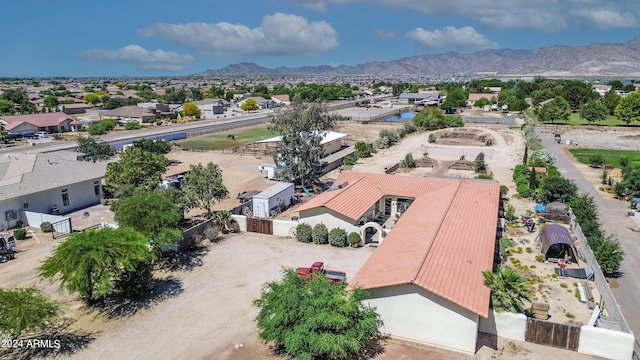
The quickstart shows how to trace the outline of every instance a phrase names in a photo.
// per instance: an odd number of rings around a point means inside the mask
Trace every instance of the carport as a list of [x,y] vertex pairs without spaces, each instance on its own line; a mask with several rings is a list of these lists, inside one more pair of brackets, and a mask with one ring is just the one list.
[[572,261],[577,263],[576,252],[571,236],[566,228],[557,224],[549,224],[541,231],[540,235],[541,251],[545,255],[545,259],[553,258],[558,259],[563,259],[566,261]]

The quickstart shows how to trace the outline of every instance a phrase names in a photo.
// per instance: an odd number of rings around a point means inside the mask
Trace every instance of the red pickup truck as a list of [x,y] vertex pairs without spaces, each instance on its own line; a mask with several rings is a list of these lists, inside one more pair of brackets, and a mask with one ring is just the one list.
[[296,272],[298,276],[303,277],[308,277],[310,280],[318,274],[322,274],[327,277],[329,281],[336,283],[346,282],[346,273],[342,271],[328,270],[324,268],[324,262],[315,262],[309,267],[305,267],[297,268]]

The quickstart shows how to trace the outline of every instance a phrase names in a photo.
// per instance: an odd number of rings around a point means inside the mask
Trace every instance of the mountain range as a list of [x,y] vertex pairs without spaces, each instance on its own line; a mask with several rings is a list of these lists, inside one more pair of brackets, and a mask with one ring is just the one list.
[[334,67],[330,65],[290,67],[266,68],[253,63],[232,64],[217,70],[210,69],[192,76],[222,77],[233,76],[300,76],[323,75],[329,76],[344,75],[373,75],[382,76],[405,75],[435,76],[446,74],[494,73],[499,76],[507,76],[511,75],[528,76],[574,77],[579,76],[640,77],[640,35],[629,42],[620,44],[608,43],[599,43],[586,46],[555,46],[528,50],[494,49],[465,54],[455,53],[418,55],[389,61],[378,61],[355,65],[342,65]]

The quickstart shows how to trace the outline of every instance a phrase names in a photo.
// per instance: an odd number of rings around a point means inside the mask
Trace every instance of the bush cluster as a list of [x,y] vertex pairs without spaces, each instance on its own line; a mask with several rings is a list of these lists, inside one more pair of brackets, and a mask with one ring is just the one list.
[[23,240],[26,238],[27,230],[24,228],[18,228],[13,231],[13,235],[15,240]]
[[361,237],[358,233],[354,232],[350,232],[352,233],[349,233],[347,238],[347,242],[351,245],[357,244],[361,242]]
[[40,228],[43,232],[51,232],[53,231],[53,227],[51,223],[47,221],[44,221],[46,222],[41,223]]
[[312,242],[312,230],[311,226],[307,224],[301,223],[296,228],[296,233],[297,239],[301,242],[305,243],[309,243]]
[[328,230],[325,224],[320,223],[315,225],[312,231],[312,237],[313,243],[318,244],[327,244],[328,242]]
[[330,245],[338,247],[346,247],[348,244],[346,231],[341,228],[335,228],[330,231],[328,236]]
[[88,126],[87,131],[90,135],[102,135],[114,129],[117,123],[115,119],[104,119],[96,123],[92,124]]

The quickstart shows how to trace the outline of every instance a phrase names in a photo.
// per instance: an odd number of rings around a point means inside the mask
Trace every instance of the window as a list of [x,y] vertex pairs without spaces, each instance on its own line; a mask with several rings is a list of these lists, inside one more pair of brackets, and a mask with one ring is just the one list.
[[27,209],[29,206],[29,204],[28,203],[24,203],[23,205],[23,209]]
[[94,192],[96,197],[100,197],[100,182],[98,181],[94,181]]
[[392,199],[390,198],[386,198],[385,200],[385,204],[384,213],[386,216],[390,216],[391,215]]
[[69,206],[70,202],[69,203],[69,198],[67,189],[63,189],[62,192],[62,197],[63,207],[65,207]]

